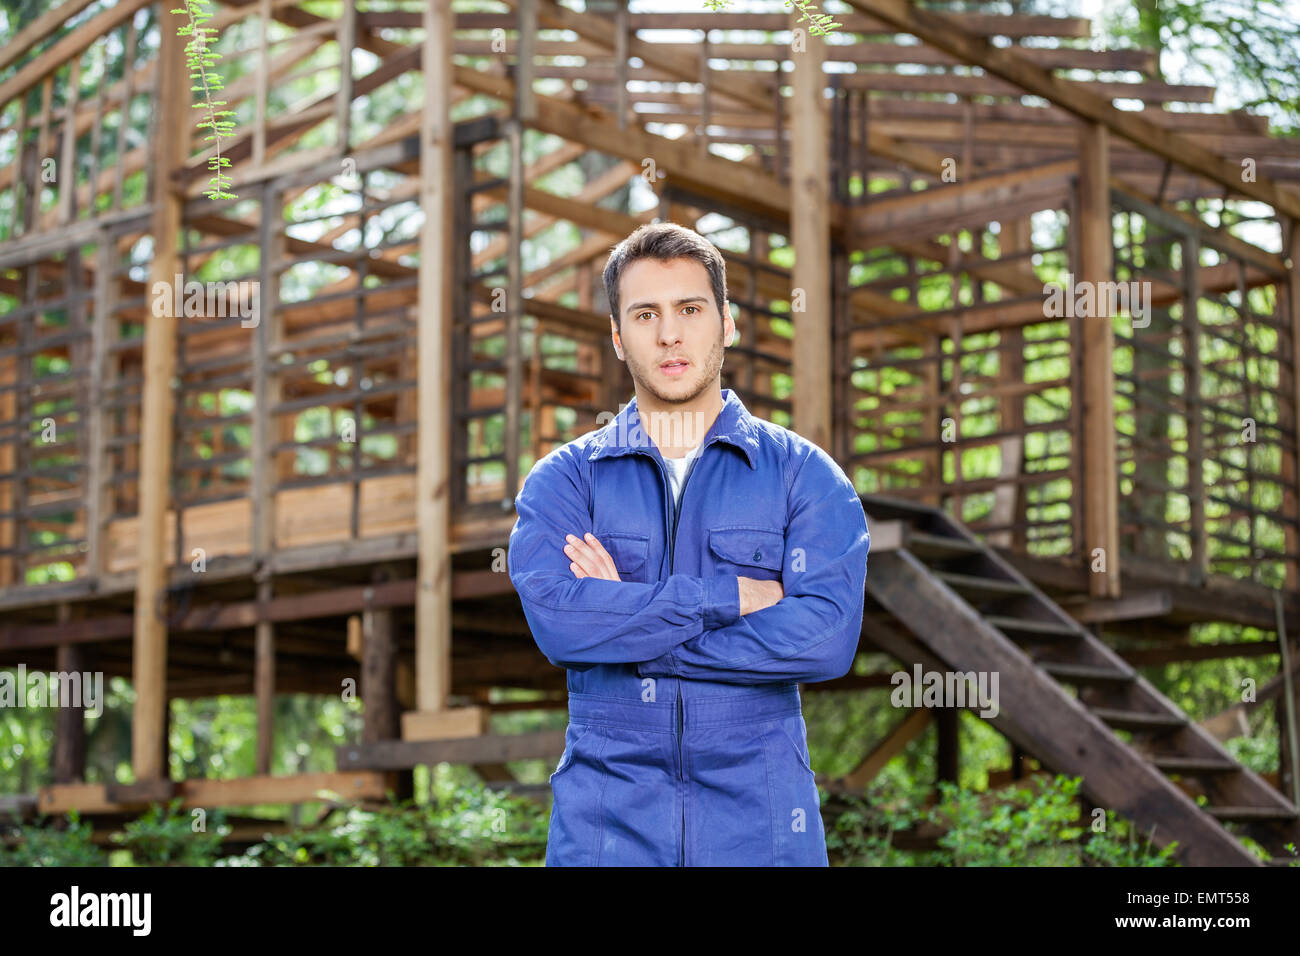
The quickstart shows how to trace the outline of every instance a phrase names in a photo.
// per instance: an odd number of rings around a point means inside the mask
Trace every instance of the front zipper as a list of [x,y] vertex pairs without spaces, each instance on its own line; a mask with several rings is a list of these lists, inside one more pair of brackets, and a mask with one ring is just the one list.
[[[684,768],[682,753],[682,740],[684,733],[684,707],[682,699],[681,684],[679,679],[677,698],[677,721],[678,727],[677,738],[680,779],[685,785]],[[685,867],[685,789],[683,785],[682,809],[681,824],[682,822],[679,860],[679,866]]]
[[[679,858],[679,865],[685,867],[685,780],[682,743],[684,734],[684,709],[681,681],[678,677],[676,708],[676,732],[679,763],[679,779],[683,786],[682,799],[681,836]],[[675,571],[675,540],[680,509],[674,502],[670,483],[663,465],[656,461],[663,479],[666,502],[668,506],[667,514],[671,516],[668,531],[668,547],[670,566],[670,575]],[[701,448],[689,465],[682,486],[681,495],[683,499],[690,478],[696,465],[707,448],[707,444]],[[707,443],[709,444],[716,440],[716,436]]]

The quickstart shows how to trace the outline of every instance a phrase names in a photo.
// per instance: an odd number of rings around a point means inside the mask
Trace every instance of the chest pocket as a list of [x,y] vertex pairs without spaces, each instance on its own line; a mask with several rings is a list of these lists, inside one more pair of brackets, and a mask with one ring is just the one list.
[[714,557],[715,569],[759,580],[779,580],[783,566],[785,537],[780,530],[746,527],[713,529],[709,536],[709,547]]
[[605,532],[593,531],[594,535],[612,558],[621,580],[646,584],[645,569],[649,544],[649,536],[626,532]]

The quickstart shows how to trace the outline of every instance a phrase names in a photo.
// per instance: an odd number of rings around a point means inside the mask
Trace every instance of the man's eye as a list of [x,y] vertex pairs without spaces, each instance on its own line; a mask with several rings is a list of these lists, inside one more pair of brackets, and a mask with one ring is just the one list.
[[696,312],[700,311],[699,307],[692,305],[686,307],[685,308],[693,310]]
[[646,316],[653,314],[649,312],[644,312],[637,315],[636,317],[638,320]]

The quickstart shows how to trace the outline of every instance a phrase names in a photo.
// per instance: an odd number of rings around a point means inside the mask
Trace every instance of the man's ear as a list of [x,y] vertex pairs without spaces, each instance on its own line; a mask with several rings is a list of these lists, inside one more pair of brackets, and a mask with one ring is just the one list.
[[610,315],[611,327],[611,337],[617,356],[620,360],[625,360],[621,346],[621,338],[617,324],[612,314]]
[[724,347],[730,347],[734,341],[736,332],[734,320],[731,313],[728,300],[724,300],[724,321],[723,325],[724,333]]

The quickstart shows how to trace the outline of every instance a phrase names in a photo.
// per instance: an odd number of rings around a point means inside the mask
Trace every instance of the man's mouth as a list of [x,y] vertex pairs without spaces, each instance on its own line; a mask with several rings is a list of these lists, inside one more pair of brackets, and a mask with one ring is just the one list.
[[682,374],[686,371],[690,364],[687,360],[681,359],[671,359],[659,365],[661,372],[670,376],[677,376]]

